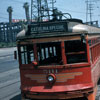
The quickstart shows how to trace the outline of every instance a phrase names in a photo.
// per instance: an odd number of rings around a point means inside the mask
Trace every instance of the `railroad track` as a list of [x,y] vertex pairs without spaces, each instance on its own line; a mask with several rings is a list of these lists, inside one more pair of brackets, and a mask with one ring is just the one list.
[[[8,98],[13,98],[13,97],[20,94],[20,92],[18,91],[16,91],[4,97],[0,98],[0,100],[11,100]],[[13,99],[13,100],[14,100],[15,99]],[[19,99],[18,98],[18,100],[19,100]],[[20,98],[20,100],[21,100],[21,99]]]
[[11,56],[15,54],[8,54],[6,55],[1,55],[0,57],[2,57]]
[[10,100],[10,98],[14,97],[19,94],[20,94],[20,84],[19,69],[17,68],[13,69],[10,70],[6,71],[5,71],[1,73],[0,74],[0,100]]
[[96,100],[100,100],[100,82],[98,85],[98,89],[97,93]]
[[13,54],[9,54],[7,55],[1,55],[0,58],[0,64],[3,63],[8,63],[6,62],[10,61],[14,60],[14,55]]
[[[20,83],[20,80],[17,81],[12,83],[11,83],[7,85],[4,84],[3,86],[0,86],[0,89],[2,89],[6,87],[10,86],[17,83]],[[7,84],[7,83],[6,82],[6,84]]]
[[18,79],[19,80],[15,79],[17,80],[9,81],[5,83],[1,86],[0,87],[0,91],[1,95],[0,96],[0,100],[10,100],[7,98],[11,98],[15,96],[17,95],[15,94],[20,94],[20,80]]

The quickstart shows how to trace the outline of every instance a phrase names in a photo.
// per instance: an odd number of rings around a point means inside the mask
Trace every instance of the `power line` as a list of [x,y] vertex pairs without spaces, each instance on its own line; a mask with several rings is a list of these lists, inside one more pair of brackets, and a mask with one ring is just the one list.
[[[99,2],[100,0],[86,0],[87,9],[86,10],[86,23],[88,20],[88,16],[89,14],[90,22],[92,21],[93,14],[94,12],[93,11],[95,7],[94,5],[95,5],[94,3],[96,3],[96,6],[97,6],[97,2]],[[99,9],[99,6],[98,7]]]
[[[0,12],[0,14],[2,14],[4,16],[8,16],[8,14]],[[19,14],[17,15],[13,14],[13,17],[18,17],[18,15],[21,15]],[[23,17],[24,16],[19,16],[19,17]]]
[[61,9],[72,12],[77,13],[85,14],[87,12],[81,12],[70,10],[62,8],[59,9]]
[[0,16],[1,19],[9,19],[5,17],[2,17]]
[[[7,1],[14,2],[21,4],[24,4],[25,2],[25,1],[21,1],[15,0],[9,0]],[[29,2],[29,1],[27,0],[26,2],[30,3]]]
[[24,2],[16,0],[11,0],[11,2],[15,2],[23,4]]

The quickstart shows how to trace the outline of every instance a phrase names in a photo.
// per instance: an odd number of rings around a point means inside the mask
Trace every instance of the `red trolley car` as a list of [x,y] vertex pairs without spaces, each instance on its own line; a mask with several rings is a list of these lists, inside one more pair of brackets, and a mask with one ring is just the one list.
[[100,75],[100,29],[95,27],[83,24],[82,21],[73,19],[68,19],[70,20],[49,21],[48,22],[34,23],[28,26],[27,30],[24,30],[20,32],[17,36],[17,42],[19,59],[19,63],[21,82],[21,91],[23,100],[28,99],[69,99],[82,97],[83,99],[84,100],[95,100],[96,93],[97,89],[97,83],[99,79]]

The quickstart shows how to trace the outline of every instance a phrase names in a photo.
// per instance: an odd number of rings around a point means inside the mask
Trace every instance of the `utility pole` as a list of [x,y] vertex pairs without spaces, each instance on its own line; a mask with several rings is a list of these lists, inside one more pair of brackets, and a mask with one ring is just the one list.
[[93,11],[92,13],[93,9],[93,5],[91,0],[90,1],[89,8],[90,20],[91,25],[92,23],[92,19]]
[[[93,12],[94,8],[93,10],[94,7],[92,6],[94,5],[93,2],[95,1],[87,0],[86,1],[86,22],[88,22],[88,17],[90,20],[89,21],[92,25]],[[89,18],[88,16],[89,14]]]
[[88,22],[88,0],[86,0],[86,22]]

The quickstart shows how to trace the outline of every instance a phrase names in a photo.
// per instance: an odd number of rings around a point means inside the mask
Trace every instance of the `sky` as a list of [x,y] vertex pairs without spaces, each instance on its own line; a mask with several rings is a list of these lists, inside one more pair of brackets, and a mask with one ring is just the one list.
[[[58,9],[59,10],[65,13],[70,13],[72,16],[72,18],[77,18],[83,20],[84,23],[86,20],[86,0],[56,0],[56,4],[55,5]],[[25,11],[23,7],[23,4],[26,2],[28,2],[30,6],[31,6],[31,0],[0,0],[0,22],[8,22],[8,14],[7,10],[8,6],[12,6],[13,10],[13,14],[12,18],[15,19],[25,19]],[[98,0],[93,0],[96,1],[91,3],[93,3],[92,8],[93,6],[92,16],[92,20],[94,21],[98,20],[100,24],[100,1]],[[88,15],[88,21],[90,20]],[[30,8],[31,11],[31,7]]]

